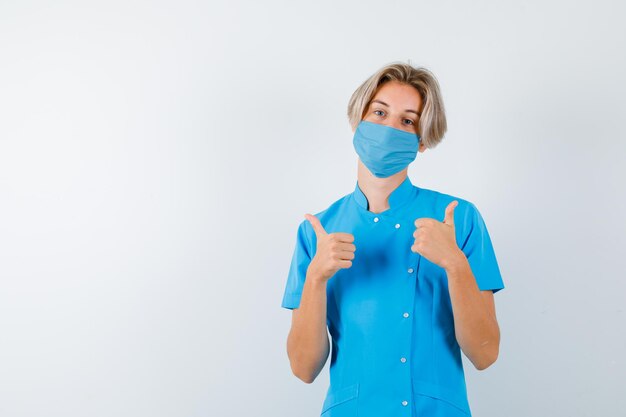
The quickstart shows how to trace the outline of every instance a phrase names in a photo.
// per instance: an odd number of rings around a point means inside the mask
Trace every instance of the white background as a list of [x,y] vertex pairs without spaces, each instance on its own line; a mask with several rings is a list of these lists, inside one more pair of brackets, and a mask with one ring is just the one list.
[[408,171],[413,183],[475,202],[488,225],[506,288],[495,295],[502,336],[499,360],[485,371],[476,371],[464,356],[470,406],[475,416],[620,416],[625,410],[624,379],[626,372],[625,252],[626,46],[622,1],[439,2],[395,1],[236,2],[166,1],[38,2],[0,1],[0,416],[317,416],[328,385],[328,365],[312,385],[305,384],[291,374],[285,348],[291,313],[280,307],[298,224],[306,212],[316,213],[355,188],[357,160],[346,115],[347,101],[356,87],[381,66],[398,60],[430,68],[440,81],[449,122],[448,134],[440,145],[419,155]]

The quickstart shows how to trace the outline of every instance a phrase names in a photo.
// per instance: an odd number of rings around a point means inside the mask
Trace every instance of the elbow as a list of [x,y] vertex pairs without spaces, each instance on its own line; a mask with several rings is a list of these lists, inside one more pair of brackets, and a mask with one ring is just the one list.
[[309,373],[298,373],[294,371],[293,373],[296,377],[302,381],[307,384],[311,384],[315,380],[315,376]]
[[482,363],[475,364],[475,368],[480,371],[486,370],[493,362],[489,363],[490,362],[480,362]]
[[302,367],[298,367],[291,363],[291,369],[294,376],[295,376],[302,381],[307,384],[311,384],[315,380],[317,376],[315,373],[305,369],[302,369]]
[[475,361],[474,364],[475,368],[480,371],[484,370],[488,368],[494,363],[495,363],[498,357],[498,350],[494,350],[496,351],[491,352],[487,355],[485,355],[479,360]]
[[288,356],[289,356],[290,367],[293,375],[305,383],[310,384],[316,379],[317,375],[311,368],[311,367],[306,365],[301,358],[296,358],[292,352],[289,352]]
[[[318,359],[316,354],[312,354],[308,349],[304,351],[296,349],[291,342],[291,339],[288,340],[287,351],[292,374],[305,383],[310,384],[316,379],[324,365],[327,354]],[[328,352],[328,340],[326,346],[326,352]]]

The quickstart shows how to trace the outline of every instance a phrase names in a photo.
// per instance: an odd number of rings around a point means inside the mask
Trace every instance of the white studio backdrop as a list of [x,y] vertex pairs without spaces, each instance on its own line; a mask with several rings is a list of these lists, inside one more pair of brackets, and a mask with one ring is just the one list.
[[469,401],[475,417],[623,416],[626,338],[624,253],[626,248],[626,126],[626,54],[623,3],[617,1],[443,2],[400,1],[244,2],[160,1],[42,2],[0,1],[0,416],[12,417],[152,416],[318,416],[328,383],[328,364],[313,384],[305,384],[291,374],[285,348],[292,313],[280,306],[299,221],[306,212],[315,213],[355,188],[357,160],[345,111],[352,91],[379,67],[397,60],[431,69],[440,81],[450,127],[441,145],[420,155],[408,170],[413,183],[475,202],[488,225],[506,288],[495,296],[502,337],[499,361],[484,371],[476,371],[464,356]]

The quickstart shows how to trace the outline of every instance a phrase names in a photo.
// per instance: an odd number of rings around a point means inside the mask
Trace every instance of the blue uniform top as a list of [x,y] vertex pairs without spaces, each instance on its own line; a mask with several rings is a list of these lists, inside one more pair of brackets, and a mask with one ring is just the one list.
[[[330,369],[330,383],[321,411],[323,417],[368,417],[393,416],[464,417],[471,416],[467,395],[460,348],[456,340],[452,308],[445,270],[412,250],[416,218],[427,217],[442,221],[448,204],[456,199],[459,203],[453,212],[457,244],[466,256],[480,290],[491,290],[495,293],[504,287],[492,244],[485,223],[475,205],[469,201],[413,185],[408,177],[391,193],[388,200],[390,208],[380,213],[368,211],[368,201],[357,183],[353,192],[337,200],[325,210],[315,214],[328,233],[341,232],[354,234],[355,255],[350,268],[341,269],[327,282],[327,323],[332,342]],[[304,219],[298,227],[296,243],[281,306],[291,310],[299,305],[308,266],[316,251],[316,236],[311,224]]]

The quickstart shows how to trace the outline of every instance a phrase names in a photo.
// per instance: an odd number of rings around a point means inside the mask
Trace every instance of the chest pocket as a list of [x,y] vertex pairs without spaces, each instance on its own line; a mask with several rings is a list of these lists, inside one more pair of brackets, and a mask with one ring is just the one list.
[[321,416],[324,417],[357,417],[357,403],[359,392],[359,384],[357,383],[336,390],[331,386],[328,392],[322,407]]

